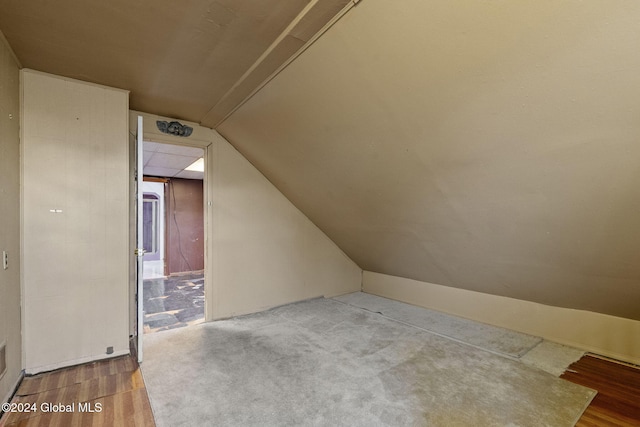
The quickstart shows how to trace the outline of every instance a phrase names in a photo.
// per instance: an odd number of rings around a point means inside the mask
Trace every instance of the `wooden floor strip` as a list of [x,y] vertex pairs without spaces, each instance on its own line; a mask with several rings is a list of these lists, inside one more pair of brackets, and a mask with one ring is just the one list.
[[25,378],[18,390],[17,395],[23,396],[64,387],[74,384],[83,382],[95,378],[125,372],[131,372],[137,370],[137,364],[135,360],[128,356],[120,357],[91,363],[40,374],[30,377]]
[[[33,426],[76,426],[80,427],[91,426],[155,426],[154,420],[143,379],[137,363],[133,357],[125,356],[64,369],[25,378],[13,399],[12,403],[28,405],[36,410],[29,412],[25,411],[6,414],[0,420],[0,427]],[[62,405],[68,412],[55,411],[53,405]]]
[[640,426],[640,368],[626,364],[619,363],[591,355],[586,355],[571,365],[560,378],[597,390],[597,394],[576,425],[580,427],[600,426],[619,426],[623,427],[632,426],[636,427]]

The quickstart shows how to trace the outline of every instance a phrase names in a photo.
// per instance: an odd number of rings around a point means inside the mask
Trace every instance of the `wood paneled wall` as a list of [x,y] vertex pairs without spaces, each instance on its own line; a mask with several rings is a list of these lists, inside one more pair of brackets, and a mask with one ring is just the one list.
[[167,237],[166,244],[166,266],[168,274],[200,270],[204,270],[204,216],[203,193],[203,182],[199,180],[171,178],[168,183],[165,198],[167,207],[165,224]]

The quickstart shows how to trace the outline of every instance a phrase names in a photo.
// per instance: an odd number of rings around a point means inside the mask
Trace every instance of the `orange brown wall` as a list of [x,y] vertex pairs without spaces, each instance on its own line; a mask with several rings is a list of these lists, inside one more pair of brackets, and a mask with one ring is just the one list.
[[203,181],[199,180],[172,178],[166,187],[167,194],[166,229],[167,238],[166,243],[166,273],[170,274],[201,270],[204,270],[204,232],[203,199]]

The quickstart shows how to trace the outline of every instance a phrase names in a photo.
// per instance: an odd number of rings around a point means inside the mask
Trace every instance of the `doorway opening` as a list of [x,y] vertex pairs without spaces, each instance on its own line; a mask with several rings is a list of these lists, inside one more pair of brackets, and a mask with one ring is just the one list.
[[205,318],[204,223],[204,148],[143,141],[143,223],[143,317],[145,334],[183,327],[203,322]]

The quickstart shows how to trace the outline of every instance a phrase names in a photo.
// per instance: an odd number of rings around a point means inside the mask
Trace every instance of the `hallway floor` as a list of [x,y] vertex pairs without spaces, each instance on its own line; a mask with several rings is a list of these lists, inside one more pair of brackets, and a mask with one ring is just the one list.
[[204,321],[204,273],[200,271],[177,276],[162,277],[144,280],[144,332],[149,333],[167,330],[197,324]]

